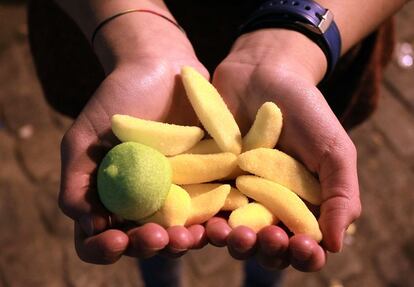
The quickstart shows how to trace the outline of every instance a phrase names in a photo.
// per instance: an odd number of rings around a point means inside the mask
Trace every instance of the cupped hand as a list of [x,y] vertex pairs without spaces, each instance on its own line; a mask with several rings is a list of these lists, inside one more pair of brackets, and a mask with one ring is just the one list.
[[265,267],[282,268],[289,265],[303,271],[315,271],[321,269],[326,261],[326,251],[337,252],[341,250],[344,233],[349,224],[359,217],[361,209],[358,185],[355,147],[316,86],[320,72],[312,61],[320,61],[324,69],[324,56],[318,47],[309,40],[297,32],[273,29],[260,31],[245,35],[236,43],[228,57],[219,65],[214,74],[213,83],[235,115],[243,134],[248,131],[258,109],[265,101],[275,102],[281,109],[283,116],[283,129],[277,147],[300,161],[319,178],[322,189],[322,202],[318,221],[323,235],[323,240],[320,244],[303,234],[289,236],[286,230],[277,226],[271,226],[263,229],[257,235],[247,228],[241,227],[231,230],[223,219],[218,218],[210,220],[206,227],[211,242],[219,246],[227,245],[231,255],[240,260],[255,255]]
[[187,100],[179,76],[182,65],[192,65],[208,78],[208,72],[191,53],[175,56],[166,51],[162,56],[139,57],[133,61],[120,63],[109,73],[63,138],[61,146],[62,163],[61,186],[59,204],[64,213],[75,221],[75,244],[78,255],[83,261],[99,264],[107,264],[115,262],[124,254],[141,258],[149,257],[159,253],[174,257],[182,255],[188,249],[201,247],[206,243],[204,226],[195,225],[188,228],[180,227],[163,228],[157,224],[151,223],[139,226],[118,219],[104,208],[99,199],[96,188],[96,175],[97,167],[107,151],[119,142],[111,132],[110,119],[113,114],[126,114],[145,119],[188,125],[197,125],[198,121]]

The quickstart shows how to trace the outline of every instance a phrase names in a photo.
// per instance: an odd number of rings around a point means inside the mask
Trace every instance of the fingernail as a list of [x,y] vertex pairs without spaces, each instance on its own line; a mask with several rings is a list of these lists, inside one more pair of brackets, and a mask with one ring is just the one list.
[[94,233],[94,225],[92,216],[88,215],[84,215],[79,219],[79,223],[82,229],[86,234],[88,236],[92,236]]

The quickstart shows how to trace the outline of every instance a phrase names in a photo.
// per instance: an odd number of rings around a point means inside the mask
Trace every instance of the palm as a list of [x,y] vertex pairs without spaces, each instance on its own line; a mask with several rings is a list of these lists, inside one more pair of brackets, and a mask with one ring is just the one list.
[[[238,63],[232,63],[221,66],[219,72],[214,75],[214,83],[235,113],[243,131],[248,131],[257,111],[262,104],[267,101],[275,102],[282,109],[284,127],[278,145],[283,150],[297,157],[305,163],[312,171],[316,172],[318,164],[326,146],[330,142],[328,138],[334,139],[339,131],[336,127],[340,124],[320,93],[311,83],[300,79],[300,75],[285,71],[275,71],[272,66],[256,68],[249,65]],[[245,73],[235,73],[236,69]]]
[[196,60],[188,59],[168,62],[151,59],[146,60],[116,69],[105,79],[74,123],[65,135],[62,144],[62,183],[60,197],[60,204],[63,211],[77,222],[76,235],[76,244],[79,256],[86,261],[97,263],[107,263],[115,261],[125,252],[133,256],[146,257],[154,254],[165,247],[173,253],[187,249],[199,243],[203,236],[203,229],[198,227],[188,230],[184,228],[179,229],[165,230],[154,224],[129,230],[128,235],[119,230],[107,230],[114,222],[110,215],[100,203],[95,187],[96,178],[95,173],[99,163],[109,148],[118,142],[110,130],[110,117],[114,114],[126,114],[146,119],[171,122],[181,124],[196,124],[196,118],[186,99],[183,87],[179,78],[180,69],[182,65],[191,65],[204,72],[205,70]]
[[[319,91],[313,84],[302,79],[298,73],[281,69],[276,69],[271,65],[261,65],[257,66],[240,62],[224,61],[216,71],[213,82],[235,114],[243,132],[247,131],[251,124],[259,107],[266,101],[273,101],[281,108],[283,115],[283,130],[277,147],[300,160],[313,172],[318,176],[321,182],[323,202],[319,221],[324,237],[324,246],[331,251],[338,251],[342,235],[341,231],[359,214],[359,205],[355,153],[352,143]],[[289,249],[301,249],[306,253],[310,249],[314,249],[314,258],[308,262],[309,266],[305,268],[297,265],[297,267],[306,270],[313,270],[321,267],[324,263],[324,256],[321,248],[317,247],[306,238],[299,240],[292,238],[289,244]],[[239,241],[245,240],[241,232],[239,237],[232,235]]]
[[101,129],[109,129],[109,117],[115,113],[126,114],[137,117],[159,121],[169,121],[190,124],[195,122],[195,116],[192,112],[185,96],[185,92],[179,78],[180,69],[182,65],[193,65],[200,69],[204,69],[201,65],[195,61],[191,60],[187,61],[178,61],[171,63],[149,59],[124,68],[119,69],[107,77],[96,92],[92,99],[85,108],[81,115],[95,114],[94,119],[96,123],[92,120],[91,124],[97,124],[96,129],[97,133],[101,132]]

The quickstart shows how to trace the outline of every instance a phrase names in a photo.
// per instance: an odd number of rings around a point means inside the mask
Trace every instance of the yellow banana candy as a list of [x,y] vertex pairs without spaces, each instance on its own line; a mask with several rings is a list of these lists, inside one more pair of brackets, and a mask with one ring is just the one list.
[[153,148],[165,155],[170,155],[168,156],[179,154],[189,149],[202,139],[204,135],[204,131],[198,127],[192,126],[182,126],[176,125],[141,119],[126,115],[114,115],[111,120],[112,122],[112,132],[123,142],[130,141],[140,143]]
[[181,154],[169,158],[172,170],[172,182],[176,184],[191,184],[208,182],[224,178],[232,173],[237,167],[237,156],[232,153],[228,152],[227,153],[209,154]]
[[227,176],[221,179],[221,180],[225,181],[234,180],[239,176],[249,174],[246,172],[239,168],[241,167],[236,166],[231,173]]
[[234,228],[238,226],[244,226],[248,227],[257,233],[264,227],[277,223],[277,218],[265,207],[261,203],[253,202],[241,207],[236,209],[230,214],[228,222],[230,227]]
[[238,159],[238,164],[241,169],[250,173],[278,183],[286,187],[294,192],[302,198],[315,205],[319,205],[321,202],[321,188],[318,181],[307,169],[307,168],[294,158],[276,149],[258,148],[241,154]]
[[149,222],[157,223],[166,228],[173,226],[180,225],[184,226],[187,220],[191,213],[192,208],[191,205],[191,199],[188,193],[184,189],[179,186],[172,184],[166,199],[162,207],[154,214],[138,222],[142,224]]
[[204,139],[199,142],[189,150],[185,151],[186,154],[209,154],[220,153],[222,152],[218,145],[217,144],[214,139]]
[[256,118],[252,126],[247,134],[243,138],[243,151],[246,151],[262,147],[265,148],[274,148],[279,138],[282,128],[282,114],[280,110],[277,105],[271,102],[265,102],[259,109],[256,115]]
[[247,197],[234,187],[231,187],[231,188],[230,192],[225,201],[224,205],[221,210],[226,211],[231,211],[241,207],[247,205],[249,201]]
[[216,187],[212,190],[191,198],[191,202],[192,210],[190,215],[186,223],[187,226],[195,224],[200,224],[205,222],[219,212],[223,206],[225,201],[227,197],[230,192],[231,186],[227,184]]
[[199,119],[204,127],[216,142],[223,152],[231,152],[235,154],[240,154],[242,147],[242,142],[240,130],[232,114],[229,110],[224,101],[213,85],[205,78],[193,68],[187,66],[182,68],[181,73],[182,78],[185,89],[190,102]]
[[237,178],[236,183],[237,188],[248,197],[252,198],[266,207],[290,229],[295,234],[306,234],[318,242],[322,241],[322,234],[319,228],[318,221],[305,204],[297,195],[288,189],[281,185],[265,179],[255,176],[247,175],[249,176],[241,176]]
[[[142,144],[157,150],[168,157],[167,168],[171,167],[172,178],[164,194],[165,201],[148,213],[138,223],[155,222],[166,228],[177,225],[186,226],[203,223],[221,211],[231,211],[228,222],[232,229],[243,224],[258,233],[265,226],[276,224],[280,219],[294,234],[307,234],[318,242],[323,239],[317,220],[302,199],[316,205],[321,204],[321,188],[319,182],[306,167],[292,157],[278,150],[274,149],[281,133],[283,122],[282,113],[275,103],[267,102],[262,105],[257,112],[255,120],[248,133],[242,138],[238,125],[223,99],[213,85],[192,67],[185,66],[181,70],[181,78],[189,100],[200,121],[204,128],[212,138],[204,139],[205,133],[201,128],[194,126],[182,126],[141,119],[126,115],[114,115],[111,119],[113,133],[123,142],[133,142]],[[142,179],[150,179],[141,185],[157,182],[160,177],[154,170],[148,174],[140,172]],[[217,181],[236,180],[236,188]],[[124,159],[129,167],[130,154],[126,154]],[[152,160],[144,163],[150,166],[154,164]],[[249,204],[249,198],[256,201]],[[139,210],[142,206],[135,205]]]
[[[235,188],[231,187],[230,193],[229,193],[221,210],[230,211],[236,209],[240,207],[248,204],[248,200],[247,197]],[[186,185],[182,186],[189,194],[191,198],[193,198],[202,194],[209,192],[223,184],[217,183],[204,183],[202,184],[198,184]]]
[[[185,154],[211,154],[222,153],[222,152],[218,146],[214,139],[206,139],[199,142],[192,148],[184,153]],[[236,166],[231,173],[223,178],[220,179],[223,180],[233,180],[237,178],[238,176],[242,175],[247,174],[246,172],[242,170],[237,166]]]

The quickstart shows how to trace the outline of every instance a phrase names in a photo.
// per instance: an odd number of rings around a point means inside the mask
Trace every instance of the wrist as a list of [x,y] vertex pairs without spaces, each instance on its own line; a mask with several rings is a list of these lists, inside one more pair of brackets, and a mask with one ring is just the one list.
[[299,75],[305,80],[311,81],[315,86],[319,83],[325,75],[327,68],[327,63],[326,56],[318,45],[301,33],[292,30],[274,28],[270,29],[263,29],[254,31],[243,35],[238,38],[234,44],[229,59],[231,61],[242,61],[249,64],[254,65],[272,66],[276,69],[282,69]]
[[[132,13],[124,14],[113,19],[100,28],[96,36],[93,44],[94,50],[107,73],[111,71],[117,66],[121,64],[125,64],[142,59],[160,58],[169,59],[189,58],[188,57],[195,54],[191,44],[185,34],[174,24],[160,16],[155,14],[138,11]],[[153,11],[162,15],[167,14],[157,11]]]

